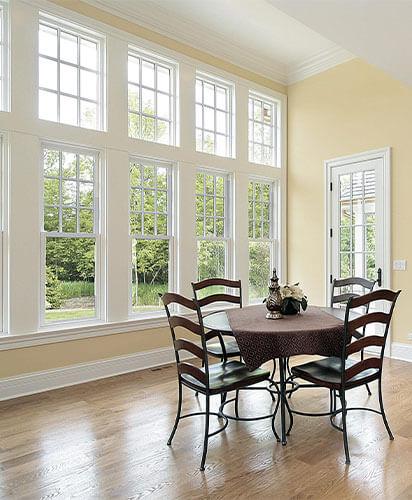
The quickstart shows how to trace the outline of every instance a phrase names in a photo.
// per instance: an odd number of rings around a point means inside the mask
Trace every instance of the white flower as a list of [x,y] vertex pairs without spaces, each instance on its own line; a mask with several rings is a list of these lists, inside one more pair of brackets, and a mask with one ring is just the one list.
[[283,285],[280,287],[280,291],[282,298],[282,299],[289,298],[295,299],[299,301],[301,301],[304,297],[305,296],[303,290],[297,285]]

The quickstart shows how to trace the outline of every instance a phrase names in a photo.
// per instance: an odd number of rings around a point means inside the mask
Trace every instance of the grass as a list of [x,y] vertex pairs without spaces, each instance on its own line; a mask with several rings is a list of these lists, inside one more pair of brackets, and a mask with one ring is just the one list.
[[63,300],[80,297],[88,297],[94,295],[94,283],[86,281],[61,281],[61,291]]
[[45,317],[46,321],[61,321],[78,320],[92,318],[95,316],[95,309],[91,308],[87,309],[82,309],[62,310],[58,309],[52,310],[47,310],[45,313]]
[[[132,288],[132,301],[134,310],[140,306],[151,306],[152,310],[157,308],[159,304],[159,293],[164,294],[168,289],[168,284],[149,284],[139,283],[138,286],[135,283]],[[151,310],[145,307],[145,308],[141,310]],[[137,302],[136,299],[136,291],[137,293]]]

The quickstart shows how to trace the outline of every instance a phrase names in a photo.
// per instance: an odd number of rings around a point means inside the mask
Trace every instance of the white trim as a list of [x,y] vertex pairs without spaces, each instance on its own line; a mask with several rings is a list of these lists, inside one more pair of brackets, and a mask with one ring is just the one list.
[[412,362],[412,344],[409,344],[397,342],[393,342],[391,346],[391,358],[394,359],[405,361]]
[[[19,375],[14,377],[0,379],[0,401],[38,393],[106,378],[168,364],[174,362],[174,350],[170,347],[163,348],[126,355],[53,369]],[[191,357],[186,355],[185,359]]]

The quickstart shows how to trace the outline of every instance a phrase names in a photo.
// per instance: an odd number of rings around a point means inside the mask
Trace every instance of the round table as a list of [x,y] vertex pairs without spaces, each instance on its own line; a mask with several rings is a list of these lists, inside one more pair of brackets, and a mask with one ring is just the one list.
[[[281,441],[284,446],[287,442],[286,417],[287,410],[291,419],[288,432],[290,432],[293,423],[292,416],[287,400],[287,381],[286,372],[287,360],[290,356],[305,354],[315,354],[327,356],[340,354],[343,338],[345,309],[331,308],[309,307],[307,311],[293,317],[287,317],[277,320],[266,320],[264,304],[242,308],[232,308],[206,315],[203,319],[204,327],[211,330],[217,330],[226,335],[232,335],[236,338],[243,359],[250,369],[255,369],[266,361],[279,359],[279,389],[281,425]],[[357,313],[352,313],[350,318],[355,317]]]

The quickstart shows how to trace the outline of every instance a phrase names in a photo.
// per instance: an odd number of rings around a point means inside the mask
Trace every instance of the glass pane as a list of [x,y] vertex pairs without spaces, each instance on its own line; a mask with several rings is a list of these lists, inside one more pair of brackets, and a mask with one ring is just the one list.
[[71,125],[77,125],[78,121],[77,110],[77,99],[61,95],[60,98],[60,122],[65,123]]
[[141,189],[131,189],[130,194],[130,210],[137,212],[142,210],[142,194]]
[[224,190],[225,180],[224,178],[220,176],[216,176],[216,196],[224,196]]
[[154,105],[155,99],[155,95],[154,91],[142,88],[142,112],[149,115],[154,115],[155,113]]
[[155,234],[155,215],[153,214],[143,214],[143,234],[151,236]]
[[340,188],[340,198],[343,199],[350,199],[350,174],[347,174],[339,176]]
[[44,150],[44,175],[46,176],[59,177],[59,151],[53,150]]
[[223,134],[226,134],[226,113],[219,111],[217,111],[216,114],[216,131]]
[[62,211],[62,231],[68,233],[73,233],[77,232],[77,212],[75,208],[63,208]]
[[39,90],[39,118],[46,120],[57,121],[57,95],[52,93],[53,92],[48,92],[44,90]]
[[263,163],[266,165],[272,165],[273,163],[273,150],[271,146],[264,146],[263,149]]
[[366,226],[366,251],[369,252],[375,252],[376,243],[375,230],[375,226],[373,225],[369,225],[371,226]]
[[78,72],[77,68],[62,63],[60,66],[60,88],[62,92],[67,93],[73,95],[78,95]]
[[79,204],[84,207],[92,208],[94,204],[93,201],[93,184],[91,183],[85,183],[81,182],[80,184],[79,182]]
[[225,263],[226,243],[223,241],[205,241],[198,241],[198,280],[215,277],[225,277]]
[[162,144],[170,144],[170,123],[167,121],[161,120],[157,120],[157,142],[161,143]]
[[91,156],[83,155],[79,155],[79,178],[82,180],[88,181],[92,181],[94,176],[94,158]]
[[59,205],[60,200],[59,191],[59,179],[54,179],[44,178],[44,201],[45,205]]
[[144,211],[149,212],[153,212],[155,211],[154,202],[154,191],[152,190],[144,190]]
[[204,104],[213,107],[215,106],[214,97],[214,86],[210,84],[205,82],[203,86],[204,92]]
[[160,189],[167,189],[167,169],[163,167],[158,167],[157,170],[157,187]]
[[63,31],[62,30],[60,38],[60,57],[62,60],[76,64],[78,63],[78,46],[77,48],[78,41],[77,37]]
[[97,128],[97,115],[98,113],[97,108],[97,104],[86,101],[80,100],[80,113],[81,111],[80,124],[81,126],[86,128],[95,129]]
[[165,95],[166,94],[157,93],[157,116],[161,118],[169,119],[170,117],[170,100],[169,96]]
[[55,231],[55,232],[59,231],[59,209],[56,207],[49,207],[45,206],[44,211],[44,230],[47,231]]
[[40,25],[39,30],[39,53],[45,55],[52,57],[57,58],[57,29],[49,27],[44,25]]
[[254,120],[258,121],[262,121],[262,105],[261,101],[255,100],[254,101]]
[[224,199],[219,197],[217,197],[216,200],[216,216],[221,217],[225,216],[224,215]]
[[157,191],[157,211],[159,212],[166,213],[167,211],[167,192],[165,191]]
[[149,187],[154,188],[155,186],[155,168],[151,166],[144,166],[143,169],[143,183],[144,187]]
[[212,130],[212,132],[215,128],[215,122],[214,109],[204,107],[204,128],[208,130]]
[[201,103],[202,101],[202,82],[198,80],[196,80],[196,102]]
[[197,173],[196,178],[196,193],[203,194],[204,190],[205,176],[203,173]]
[[128,80],[131,82],[138,84],[140,80],[139,71],[140,65],[140,61],[139,59],[129,55],[128,62]]
[[168,291],[169,265],[169,240],[142,240],[132,239],[132,310],[136,313],[140,313],[165,310],[159,298],[159,293],[162,294]]
[[45,301],[45,318],[46,322],[66,321],[92,318],[96,317],[95,302],[95,238],[46,238],[46,272]]
[[271,270],[271,244],[268,242],[249,242],[249,300],[251,301],[260,302],[268,293],[268,288],[267,288]]
[[265,125],[264,128],[264,133],[263,135],[264,139],[264,143],[269,146],[271,146],[273,143],[273,128],[269,126]]
[[94,231],[94,223],[93,219],[94,215],[93,210],[81,209],[79,211],[79,228],[80,232],[85,233],[93,233]]
[[273,123],[272,122],[272,107],[270,104],[266,103],[265,103],[263,105],[263,119],[264,123],[269,124]]
[[80,62],[81,66],[94,70],[98,69],[97,68],[98,48],[97,43],[84,39],[80,39]]
[[170,88],[170,70],[167,68],[158,65],[157,70],[157,89],[164,92],[170,93],[171,89]]
[[217,86],[216,89],[216,107],[222,110],[227,111],[227,101],[226,96],[227,92],[224,88]]
[[142,139],[150,141],[154,141],[155,135],[155,119],[143,116],[142,117],[142,133],[141,135]]
[[212,154],[214,153],[215,145],[214,134],[212,133],[205,132],[204,134],[203,151],[207,153]]
[[257,123],[255,123],[254,126],[254,139],[253,137],[254,142],[263,143],[263,127],[261,124]]
[[133,234],[142,234],[142,215],[140,214],[131,214],[130,219],[130,233]]
[[215,216],[214,215],[214,198],[212,197],[207,196],[206,199],[205,208],[206,206],[206,216],[211,217]]
[[350,228],[348,227],[342,227],[340,230],[340,250],[346,252],[350,251],[351,249],[351,237]]
[[39,86],[42,87],[53,90],[57,90],[57,62],[47,59],[40,57],[39,60]]
[[218,155],[222,156],[226,156],[228,152],[227,151],[227,137],[219,134],[217,134],[216,137],[216,144],[215,153]]
[[62,174],[63,178],[70,178],[75,179],[76,177],[76,154],[68,152],[62,152]]
[[258,144],[254,144],[254,152],[253,156],[254,162],[259,163],[263,162],[262,161],[262,155],[263,151],[262,150],[262,146]]
[[197,104],[196,105],[196,127],[201,128],[203,127],[202,116],[203,118],[202,109],[203,109],[201,105]]
[[62,203],[65,205],[72,205],[72,206],[76,205],[77,189],[77,183],[74,181],[62,181]]
[[81,69],[80,74],[80,96],[84,98],[93,100],[97,101],[97,76],[95,73]]
[[159,214],[157,216],[157,235],[164,235],[164,236],[168,234],[167,225],[167,215]]
[[154,64],[147,61],[143,61],[142,64],[142,85],[152,88],[154,88],[154,71],[155,67]]
[[202,196],[196,196],[196,215],[199,217],[203,217],[204,213],[204,197]]
[[340,254],[340,276],[341,278],[345,278],[351,276],[350,259],[350,255],[348,254]]
[[140,138],[140,116],[136,114],[130,113],[129,114],[129,126],[128,128],[129,132],[129,137],[134,138]]

